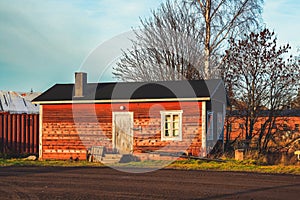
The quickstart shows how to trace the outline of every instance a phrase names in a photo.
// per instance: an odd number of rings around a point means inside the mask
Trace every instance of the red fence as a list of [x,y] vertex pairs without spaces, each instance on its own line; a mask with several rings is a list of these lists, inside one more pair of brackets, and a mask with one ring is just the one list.
[[7,154],[23,154],[27,153],[34,154],[38,154],[39,140],[39,114],[18,114],[0,113],[0,153]]

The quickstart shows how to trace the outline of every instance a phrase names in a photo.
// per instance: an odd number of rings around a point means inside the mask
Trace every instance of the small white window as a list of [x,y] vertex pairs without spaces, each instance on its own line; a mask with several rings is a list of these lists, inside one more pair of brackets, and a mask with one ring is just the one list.
[[182,139],[182,110],[178,110],[180,111],[161,111],[161,140],[172,140],[181,141]]

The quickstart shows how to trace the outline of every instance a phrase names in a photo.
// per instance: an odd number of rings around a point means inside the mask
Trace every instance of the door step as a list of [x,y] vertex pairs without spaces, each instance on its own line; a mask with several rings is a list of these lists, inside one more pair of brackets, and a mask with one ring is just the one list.
[[100,162],[104,164],[112,164],[119,163],[123,155],[121,154],[104,154],[104,155],[101,160]]

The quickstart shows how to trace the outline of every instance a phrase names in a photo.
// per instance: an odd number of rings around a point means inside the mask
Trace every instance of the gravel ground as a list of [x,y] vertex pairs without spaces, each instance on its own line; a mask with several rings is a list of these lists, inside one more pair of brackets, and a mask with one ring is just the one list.
[[250,173],[220,172],[206,171],[166,170],[161,170],[145,173],[128,173],[122,172],[109,168],[85,167],[0,167],[0,199],[89,199],[190,199],[283,199],[288,200],[300,198],[300,176],[292,175],[277,175]]

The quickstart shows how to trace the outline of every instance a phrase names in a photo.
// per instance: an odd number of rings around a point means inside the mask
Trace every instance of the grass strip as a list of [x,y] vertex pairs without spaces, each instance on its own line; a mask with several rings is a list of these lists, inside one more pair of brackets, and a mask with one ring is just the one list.
[[[111,165],[117,167],[126,167],[149,168],[162,168],[171,169],[194,170],[202,170],[223,171],[246,172],[266,173],[279,174],[289,174],[300,175],[300,164],[287,166],[283,165],[261,165],[252,160],[241,161],[229,160],[225,160],[225,162],[217,162],[213,161],[207,162],[208,161],[189,159],[191,160],[187,160],[173,161],[175,162],[157,160],[155,161],[145,161],[139,162],[121,163]],[[45,161],[30,161],[22,159],[0,159],[0,166],[49,166],[72,167],[103,167],[106,166],[100,163],[95,163],[84,161],[51,161],[53,160]]]

